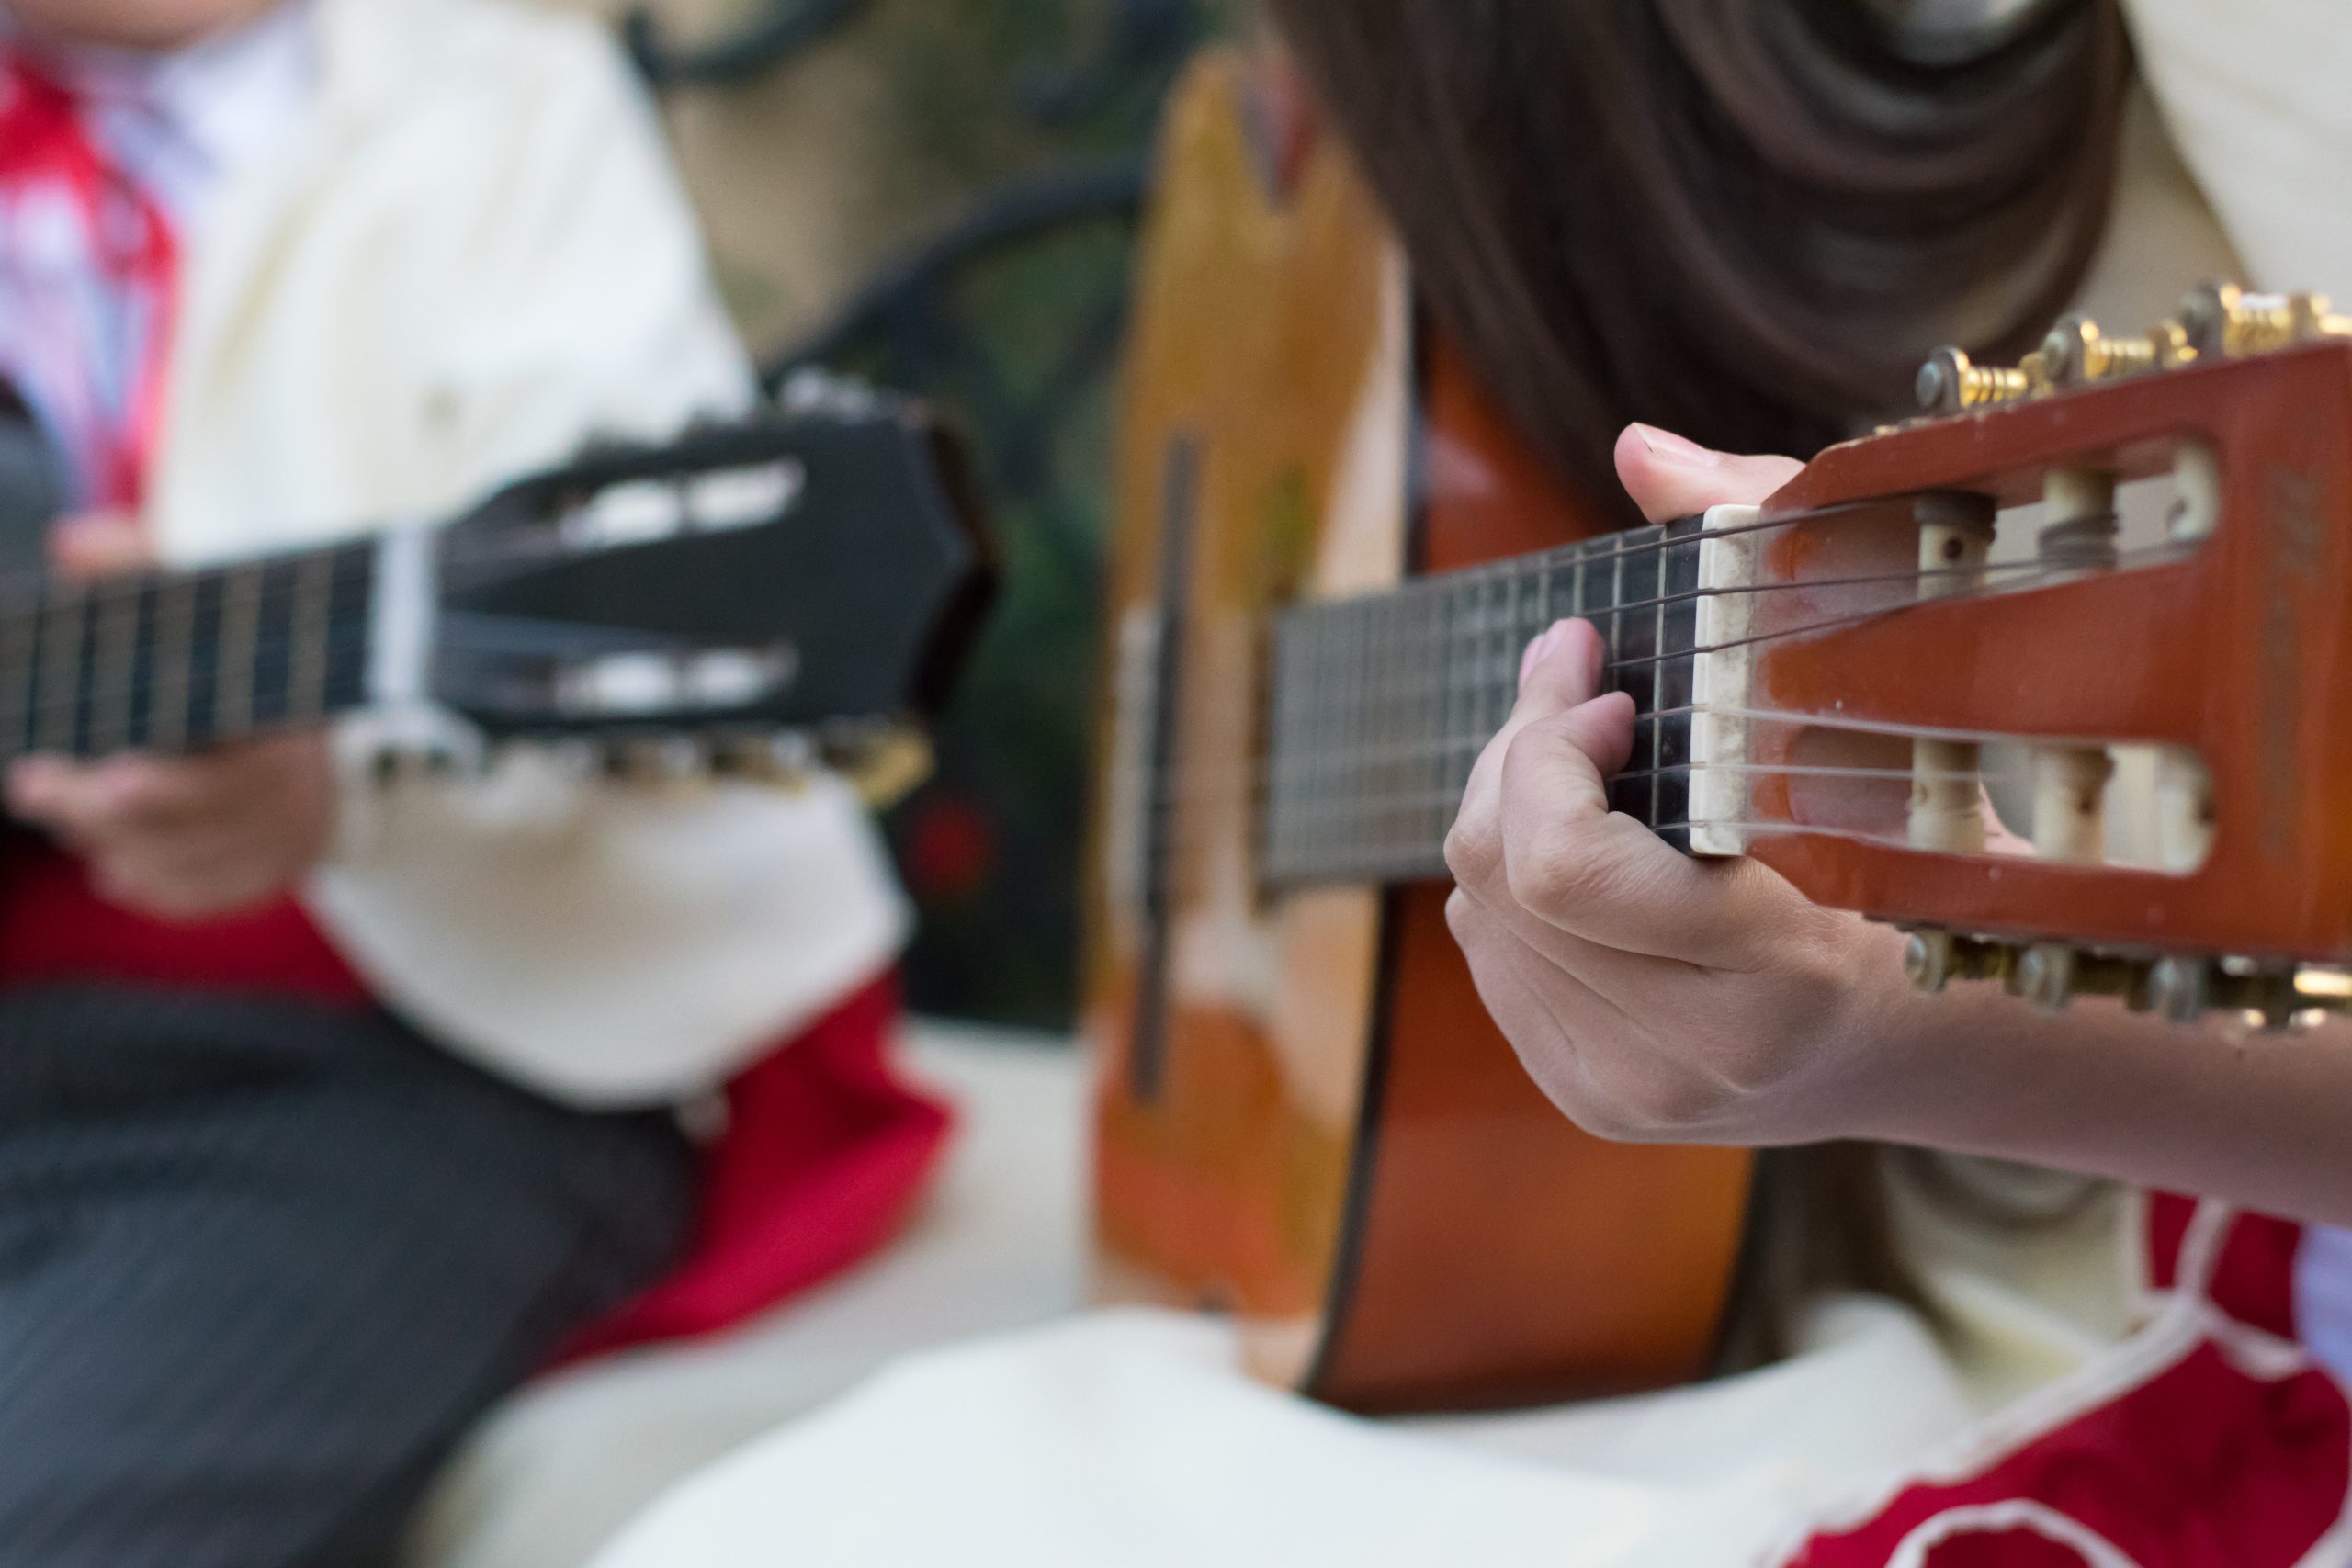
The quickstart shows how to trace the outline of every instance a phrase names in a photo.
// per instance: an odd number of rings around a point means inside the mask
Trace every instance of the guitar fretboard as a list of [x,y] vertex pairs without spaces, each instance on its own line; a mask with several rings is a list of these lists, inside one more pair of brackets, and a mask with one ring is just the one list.
[[130,750],[181,750],[263,730],[311,723],[366,700],[377,547],[357,543],[191,573],[104,581],[85,586],[30,579],[0,583],[0,760],[36,751],[93,756]]
[[1606,684],[1633,695],[1638,714],[1634,755],[1612,785],[1612,805],[1687,845],[1689,756],[1702,525],[1694,517],[1455,574],[1419,579],[1392,593],[1298,607],[1277,618],[1272,671],[1272,710],[1261,843],[1262,875],[1272,886],[1408,881],[1443,874],[1443,848],[1476,758],[1511,713],[1524,649],[1552,623],[1576,615],[1593,620],[1610,648]]

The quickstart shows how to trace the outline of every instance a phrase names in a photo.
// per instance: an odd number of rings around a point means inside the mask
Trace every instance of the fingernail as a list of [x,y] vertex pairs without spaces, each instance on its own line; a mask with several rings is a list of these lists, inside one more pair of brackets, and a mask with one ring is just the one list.
[[1685,467],[1713,468],[1721,465],[1722,454],[1699,445],[1679,434],[1637,422],[1632,427],[1647,450],[1661,460]]

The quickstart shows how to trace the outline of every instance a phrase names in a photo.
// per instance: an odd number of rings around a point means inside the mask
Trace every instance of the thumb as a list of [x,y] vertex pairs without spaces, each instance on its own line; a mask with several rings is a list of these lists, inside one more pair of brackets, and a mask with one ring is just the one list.
[[1614,453],[1619,476],[1628,493],[1648,519],[1656,523],[1701,513],[1716,505],[1760,503],[1788,482],[1803,468],[1794,459],[1776,457],[1740,457],[1716,452],[1666,431],[1637,423],[1622,433]]

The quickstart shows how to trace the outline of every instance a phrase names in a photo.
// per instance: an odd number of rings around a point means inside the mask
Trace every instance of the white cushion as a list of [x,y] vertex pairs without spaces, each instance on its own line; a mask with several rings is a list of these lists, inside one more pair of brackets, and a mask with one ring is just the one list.
[[407,1559],[411,1568],[572,1568],[669,1483],[774,1427],[825,1403],[904,1352],[1041,1322],[1065,1313],[1081,1298],[1084,1076],[1081,1055],[1057,1040],[928,1024],[918,1029],[910,1062],[960,1107],[962,1125],[933,1197],[910,1233],[880,1258],[741,1331],[692,1347],[638,1351],[548,1379],[511,1402],[469,1442],[424,1509]]

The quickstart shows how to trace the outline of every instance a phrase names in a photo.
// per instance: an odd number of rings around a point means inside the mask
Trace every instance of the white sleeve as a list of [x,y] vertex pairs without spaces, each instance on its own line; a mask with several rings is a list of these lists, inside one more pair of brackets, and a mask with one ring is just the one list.
[[476,491],[525,469],[563,459],[594,435],[663,439],[696,416],[740,413],[755,396],[751,365],[715,288],[695,215],[671,161],[654,109],[617,51],[594,28],[560,26],[542,18],[534,89],[509,111],[521,118],[502,171],[470,182],[476,211],[441,232],[441,267],[456,283],[441,301],[429,374],[433,394],[447,402],[448,460]]
[[[380,790],[366,779],[367,721],[337,737],[345,766],[345,833],[307,892],[311,908],[383,998],[457,1051],[556,1097],[590,1104],[651,1103],[700,1090],[888,964],[908,920],[873,829],[846,788],[831,782],[793,798],[734,785],[687,794],[625,789],[526,761],[477,782],[416,781]],[[558,60],[537,57],[526,122],[473,221],[450,226],[452,278],[434,390],[451,462],[475,491],[567,454],[594,434],[662,436],[699,412],[738,410],[752,397],[748,364],[711,287],[695,226],[647,105],[612,49],[588,30],[565,27],[540,35]]]
[[2253,276],[2245,281],[2265,289],[2327,291],[2341,306],[2352,300],[2352,205],[2340,198],[2344,170],[2352,154],[2352,31],[2335,0],[2127,0],[2124,7],[2142,69],[2182,156]]

